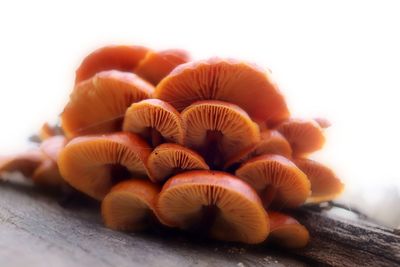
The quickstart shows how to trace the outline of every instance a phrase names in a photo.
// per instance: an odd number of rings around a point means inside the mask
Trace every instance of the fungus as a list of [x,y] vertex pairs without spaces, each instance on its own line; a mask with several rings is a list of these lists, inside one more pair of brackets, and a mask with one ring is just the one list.
[[320,127],[324,129],[328,128],[332,125],[330,121],[328,119],[320,117],[316,118],[314,118],[314,121],[317,122]]
[[267,240],[280,246],[293,249],[296,248],[302,248],[306,246],[309,240],[309,234],[308,230],[295,219],[292,217],[282,213],[274,211],[268,211],[270,222],[270,234]]
[[332,200],[342,193],[344,189],[344,185],[331,169],[324,165],[315,161],[308,159],[297,159],[293,162],[308,176],[311,184],[311,196],[307,199],[307,203],[317,203]]
[[236,105],[220,101],[212,100],[206,100],[194,103],[185,109],[181,114],[184,126],[186,130],[185,145],[199,151],[204,157],[211,168],[219,168],[228,159],[237,153],[255,145],[260,139],[260,135],[258,125],[252,121],[245,111]]
[[282,208],[284,207],[293,208],[302,205],[310,195],[310,183],[306,176],[294,163],[282,156],[281,155],[264,155],[251,159],[243,164],[240,168],[236,170],[236,176],[243,180],[253,187],[260,195],[266,209],[271,203],[276,207]]
[[80,135],[107,133],[121,130],[123,117],[127,108],[133,103],[150,97],[153,91],[154,87],[134,74],[130,73],[115,71],[105,71],[97,74],[89,80],[77,84],[70,96],[70,100],[61,115],[62,127],[68,137],[74,137]]
[[10,156],[4,156],[0,157],[0,174],[7,173],[20,172],[24,176],[28,178],[32,175],[36,168],[42,163],[43,157],[42,153],[38,149],[34,149],[29,151]]
[[185,64],[180,65],[176,68],[158,84],[155,93],[155,97],[170,103],[180,112],[194,102],[201,100],[219,100],[228,102],[238,105],[247,112],[252,119],[266,122],[271,125],[278,123],[288,118],[289,112],[283,96],[278,89],[269,72],[264,70],[257,66],[245,62],[229,59],[212,58],[207,60],[190,62]]
[[45,187],[47,187],[59,189],[64,185],[64,181],[60,173],[56,162],[50,159],[44,159],[40,165],[35,169],[32,175],[32,181],[36,184]]
[[94,136],[86,136],[78,137],[69,142],[61,152],[59,156],[58,163],[62,176],[71,186],[84,193],[98,200],[102,200],[109,191],[113,184],[121,180],[132,177],[132,175],[144,177],[147,171],[145,167],[150,152],[150,148],[145,141],[135,134],[122,132],[113,133],[113,134]]
[[76,78],[75,82],[77,83],[90,78],[99,72],[109,70],[117,70],[121,71],[132,72],[143,58],[144,58],[150,49],[140,46],[129,46],[119,45],[117,46],[107,46],[96,50],[90,54],[84,59],[79,67],[76,71]]
[[201,170],[203,171],[190,171],[179,174],[169,179],[163,187],[157,201],[156,208],[157,213],[164,223],[171,227],[175,227],[186,230],[190,230],[200,233],[205,233],[218,240],[231,241],[238,241],[253,244],[263,242],[269,234],[269,224],[268,217],[256,192],[249,186],[239,179],[227,173]]
[[40,149],[43,154],[47,157],[55,162],[57,162],[59,153],[65,146],[67,143],[67,139],[63,136],[52,136],[43,141],[40,145]]
[[145,58],[140,61],[139,65],[135,68],[134,72],[151,83],[156,85],[176,67],[181,64],[188,62],[190,58],[189,54],[185,50],[172,49],[156,52],[150,51],[146,54]]
[[114,186],[111,190],[105,197],[102,202],[101,211],[104,223],[109,228],[121,231],[139,231],[145,229],[151,225],[151,221],[155,219],[154,210],[155,201],[160,189],[157,185],[147,180],[137,179],[131,179],[129,180],[123,181]]
[[316,121],[312,120],[294,119],[290,119],[278,125],[277,129],[287,140],[290,144],[295,155],[302,155],[316,151],[322,148],[325,142],[325,137],[322,129]]
[[182,125],[182,121],[179,114],[173,106],[159,99],[147,99],[133,104],[127,109],[123,125],[123,130],[139,134],[144,138],[148,137],[149,141],[154,147],[165,141],[183,144],[184,130]]
[[148,158],[148,165],[149,177],[155,182],[162,182],[167,178],[171,176],[184,171],[195,170],[208,170],[209,167],[201,156],[195,152],[183,146],[175,144],[168,144],[163,144],[155,148]]

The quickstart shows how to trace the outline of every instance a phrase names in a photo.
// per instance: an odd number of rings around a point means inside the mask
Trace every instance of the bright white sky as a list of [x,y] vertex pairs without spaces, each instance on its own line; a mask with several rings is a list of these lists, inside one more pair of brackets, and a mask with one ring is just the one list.
[[347,185],[347,198],[358,195],[357,202],[379,201],[374,190],[378,187],[391,187],[391,193],[400,197],[399,151],[400,147],[400,6],[398,1],[180,1],[63,1],[13,1],[0,1],[0,126],[0,154],[21,150],[26,146],[25,139],[47,120],[53,120],[61,111],[73,83],[75,69],[86,54],[94,49],[107,44],[142,44],[158,49],[178,47],[191,51],[194,58],[204,58],[217,55],[235,57],[253,61],[272,69],[288,101],[294,116],[325,116],[334,123],[328,134],[329,141],[324,151],[315,156],[335,167]]

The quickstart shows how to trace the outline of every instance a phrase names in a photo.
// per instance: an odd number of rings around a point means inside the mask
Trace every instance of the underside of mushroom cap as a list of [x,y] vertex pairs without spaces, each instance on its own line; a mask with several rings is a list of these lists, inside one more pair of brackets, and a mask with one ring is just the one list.
[[171,103],[180,112],[194,102],[201,100],[219,100],[229,102],[238,105],[248,113],[250,117],[256,120],[265,121],[272,125],[280,122],[288,118],[289,112],[284,99],[277,86],[271,77],[270,73],[255,65],[240,61],[229,59],[212,58],[207,60],[190,62],[179,66],[173,70],[170,74],[159,83],[155,92],[155,97]]
[[[212,100],[198,101],[186,108],[181,114],[184,126],[186,130],[185,143],[186,146],[201,152],[211,166],[222,166],[225,161],[237,153],[255,145],[260,141],[260,132],[257,124],[252,121],[245,111],[236,105],[220,101]],[[215,156],[219,156],[223,159],[216,159]],[[215,157],[210,161],[210,156]]]
[[19,172],[26,177],[30,177],[38,166],[42,163],[43,159],[43,155],[38,149],[34,149],[26,152],[13,155],[9,156],[0,156],[0,174],[5,173]]
[[325,142],[325,138],[323,130],[317,122],[313,120],[297,119],[290,119],[277,126],[277,130],[285,137],[290,144],[292,148],[294,154],[298,156],[313,152],[318,150],[322,148]]
[[159,182],[163,181],[169,177],[179,172],[193,170],[208,170],[209,167],[201,156],[195,152],[183,146],[175,144],[169,144],[168,143],[157,146],[150,155],[148,161],[147,165],[149,173],[149,177],[155,182]]
[[153,86],[132,73],[116,71],[105,71],[97,74],[90,79],[80,83],[76,86],[70,96],[70,100],[61,115],[62,127],[68,137],[73,137],[81,135],[107,133],[121,130],[123,118],[126,110],[132,103],[149,98],[154,90]]
[[236,170],[236,176],[243,180],[253,187],[260,194],[265,206],[268,207],[271,203],[275,206],[280,208],[287,207],[291,208],[302,205],[310,195],[310,183],[306,176],[294,163],[282,156],[281,155],[264,155],[251,159],[243,164],[240,168]]
[[156,210],[159,216],[167,225],[184,229],[193,229],[199,232],[204,232],[204,230],[212,237],[220,240],[231,241],[238,241],[251,244],[263,242],[269,234],[269,224],[267,215],[256,192],[250,187],[239,179],[227,173],[202,170],[204,171],[191,171],[179,174],[169,179],[159,195],[156,206]]
[[273,211],[267,211],[270,219],[270,234],[267,240],[281,246],[287,248],[301,248],[306,246],[309,240],[309,234],[308,230],[295,219],[288,215],[279,212]]
[[[154,139],[163,139],[169,142],[179,143],[182,144],[184,136],[184,131],[180,115],[173,106],[159,99],[147,99],[133,104],[127,109],[123,125],[123,130],[139,134],[144,138],[148,138],[150,142],[155,146],[162,141]],[[149,132],[153,131],[152,134]]]
[[293,162],[305,173],[310,181],[311,185],[311,196],[307,199],[307,203],[318,203],[332,200],[339,196],[344,190],[344,185],[336,175],[333,170],[326,166],[318,162],[308,159],[297,159]]
[[114,230],[127,231],[138,231],[143,230],[150,226],[150,221],[155,219],[154,211],[154,207],[156,199],[160,190],[159,186],[147,180],[137,179],[130,179],[119,183],[113,187],[103,200],[101,208],[103,220],[106,226]]
[[79,67],[76,71],[76,83],[77,83],[90,78],[99,72],[109,70],[116,70],[129,72],[133,72],[133,71],[139,63],[146,55],[150,49],[140,46],[132,46],[118,45],[116,46],[107,46],[96,50],[90,54],[84,59]]
[[128,178],[133,175],[144,177],[147,172],[145,165],[151,150],[145,141],[135,134],[122,132],[105,135],[77,137],[67,144],[61,152],[59,156],[58,163],[62,176],[71,186],[84,193],[98,200],[102,200],[109,191],[115,181],[121,179]]
[[175,49],[169,49],[171,50],[157,51],[159,52],[152,51],[148,52],[145,57],[141,61],[134,71],[136,74],[153,84],[156,85],[176,67],[180,65],[189,61],[190,57],[189,53],[183,50]]

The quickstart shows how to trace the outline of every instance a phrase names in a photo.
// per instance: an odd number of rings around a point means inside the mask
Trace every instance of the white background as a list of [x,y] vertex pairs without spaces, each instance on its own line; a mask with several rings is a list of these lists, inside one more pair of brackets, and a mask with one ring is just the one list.
[[194,58],[205,58],[211,56],[228,56],[254,61],[271,69],[286,95],[294,116],[301,117],[325,116],[333,122],[333,126],[328,132],[329,140],[324,151],[314,156],[335,168],[347,185],[347,191],[341,200],[357,207],[394,226],[400,225],[400,173],[399,168],[400,124],[400,9],[395,1],[273,1],[114,1],[0,1],[0,155],[23,150],[26,146],[26,138],[36,130],[45,120],[54,120],[61,111],[73,84],[74,71],[84,56],[94,49],[107,44],[142,44],[157,49],[180,47],[191,51]]

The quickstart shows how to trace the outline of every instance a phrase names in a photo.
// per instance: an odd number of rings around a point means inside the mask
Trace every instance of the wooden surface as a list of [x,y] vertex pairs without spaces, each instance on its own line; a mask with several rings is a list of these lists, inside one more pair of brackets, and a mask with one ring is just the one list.
[[179,232],[153,231],[149,233],[128,234],[112,231],[103,227],[97,205],[74,205],[63,209],[54,198],[27,185],[18,185],[0,182],[0,266],[12,267],[27,266],[50,266],[54,267],[69,266],[116,266],[120,267],[129,266],[240,266],[309,266],[322,265],[345,266],[400,266],[400,237],[388,229],[378,227],[374,225],[354,223],[332,217],[325,212],[306,210],[298,213],[298,218],[311,229],[312,243],[305,249],[290,252],[269,247],[265,245],[251,246],[195,239]]

